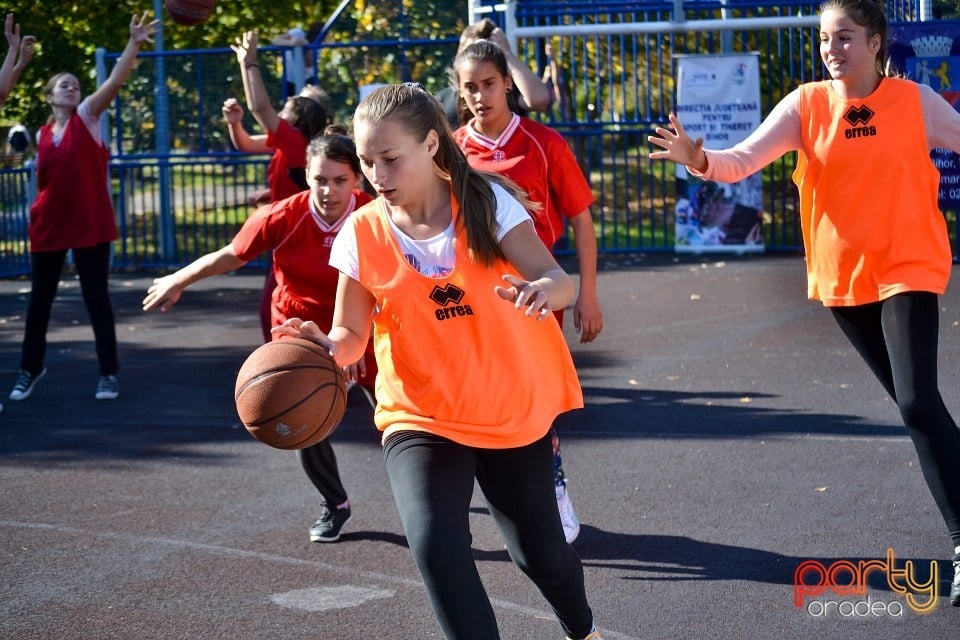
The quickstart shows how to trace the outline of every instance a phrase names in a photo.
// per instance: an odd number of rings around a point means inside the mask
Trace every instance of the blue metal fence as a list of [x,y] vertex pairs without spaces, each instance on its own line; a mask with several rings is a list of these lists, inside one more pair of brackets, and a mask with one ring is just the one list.
[[[658,1],[600,0],[593,2],[527,0],[496,7],[470,1],[471,17],[487,14],[509,28],[549,27],[555,31],[577,24],[579,33],[518,38],[517,53],[542,72],[548,62],[547,45],[563,73],[563,99],[541,117],[568,138],[598,197],[594,210],[601,252],[672,251],[675,189],[672,171],[662,163],[649,161],[646,137],[666,116],[674,101],[674,54],[760,51],[762,107],[764,113],[799,83],[822,77],[816,27],[732,28],[733,22],[687,30],[670,25],[678,20],[675,3]],[[219,111],[224,98],[244,96],[234,52],[224,49],[143,52],[138,70],[117,99],[109,132],[113,145],[112,184],[121,237],[116,243],[114,265],[119,268],[174,268],[226,244],[251,210],[246,196],[265,184],[266,157],[234,153]],[[329,39],[311,45],[317,75],[332,99],[337,120],[348,125],[362,84],[418,80],[435,92],[446,84],[445,69],[455,52],[462,21],[450,24],[445,39],[414,32],[402,1],[396,0],[397,20],[381,24],[382,32],[350,31],[345,17],[332,22]],[[27,169],[0,170],[0,278],[28,272],[25,233],[29,178]],[[772,251],[798,251],[800,242],[792,153],[765,169],[765,246]],[[680,4],[686,24],[722,18],[749,20],[815,14],[815,3],[754,0],[695,0]],[[262,47],[260,57],[268,90],[280,106],[294,74],[284,67],[284,48]],[[917,20],[916,2],[888,3],[891,18],[903,21]],[[157,122],[155,77],[164,77],[168,122]],[[596,33],[596,25],[635,25],[618,33]],[[947,212],[956,239],[956,212]],[[118,54],[106,54],[102,65],[105,69]],[[253,119],[246,115],[247,130],[257,130]]]

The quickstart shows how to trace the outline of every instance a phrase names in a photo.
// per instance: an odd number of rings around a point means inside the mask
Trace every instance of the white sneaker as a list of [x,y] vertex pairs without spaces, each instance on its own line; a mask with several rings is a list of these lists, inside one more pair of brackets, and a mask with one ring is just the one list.
[[44,368],[38,374],[33,374],[21,369],[19,373],[18,378],[12,390],[9,395],[10,400],[19,401],[26,399],[31,395],[35,385],[45,374],[48,369]]
[[574,510],[573,505],[565,484],[555,486],[557,503],[566,541],[572,544],[578,536],[580,529],[580,523]]
[[99,377],[95,395],[96,400],[115,400],[119,395],[119,385],[116,375],[106,375]]

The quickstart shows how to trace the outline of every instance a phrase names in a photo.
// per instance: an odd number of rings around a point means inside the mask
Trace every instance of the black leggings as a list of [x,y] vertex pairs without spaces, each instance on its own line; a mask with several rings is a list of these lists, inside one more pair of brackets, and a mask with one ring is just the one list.
[[884,301],[860,306],[830,308],[841,329],[895,401],[917,452],[924,478],[943,517],[955,546],[960,545],[960,432],[945,406],[938,388],[937,359],[939,322],[938,295],[926,292],[911,292],[896,295]]
[[332,510],[347,501],[347,495],[339,474],[338,465],[334,451],[328,438],[314,445],[297,451],[298,458],[305,472],[312,483],[321,495],[325,504]]
[[[115,375],[119,369],[115,323],[108,287],[110,252],[110,244],[105,242],[91,247],[71,249],[78,274],[83,298],[94,333],[100,375]],[[20,368],[34,374],[43,370],[47,343],[46,339],[52,307],[58,288],[67,250],[47,252],[31,252],[31,287],[21,359]]]
[[592,630],[592,614],[585,595],[583,568],[575,550],[565,540],[557,507],[552,478],[552,446],[549,434],[529,446],[498,450],[467,447],[428,433],[400,432],[387,439],[384,450],[387,472],[409,545],[428,592],[433,609],[447,640],[496,640],[500,638],[493,609],[482,584],[472,553],[469,525],[469,508],[476,478],[503,536],[511,559],[535,583],[552,607],[568,637],[583,638]]

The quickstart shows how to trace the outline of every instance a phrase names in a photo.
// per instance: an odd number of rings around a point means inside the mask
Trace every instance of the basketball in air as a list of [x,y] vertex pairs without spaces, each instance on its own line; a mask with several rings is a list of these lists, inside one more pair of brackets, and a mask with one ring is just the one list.
[[176,23],[187,26],[192,26],[201,24],[207,21],[213,13],[217,4],[217,0],[164,0],[164,5],[167,12]]
[[343,418],[347,400],[346,379],[342,369],[324,347],[305,339],[283,337],[262,345],[250,354],[239,370],[235,388],[235,401],[238,414],[245,427],[254,438],[274,448],[290,450],[312,446],[330,436]]

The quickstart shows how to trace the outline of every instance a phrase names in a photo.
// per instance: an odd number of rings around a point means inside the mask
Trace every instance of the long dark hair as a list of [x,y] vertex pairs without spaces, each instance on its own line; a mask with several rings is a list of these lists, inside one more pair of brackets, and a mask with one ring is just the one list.
[[298,94],[288,99],[290,106],[289,112],[291,116],[289,120],[290,125],[300,131],[306,140],[310,140],[317,135],[323,132],[330,123],[330,113],[320,100]]
[[[467,122],[472,115],[459,92],[459,71],[465,62],[481,63],[488,62],[494,65],[498,72],[505,80],[510,79],[511,87],[507,94],[507,106],[511,112],[525,115],[521,108],[519,100],[519,91],[513,83],[505,55],[500,47],[488,40],[477,40],[464,48],[457,54],[449,71],[451,84],[452,82],[458,90],[458,116],[461,122]],[[460,108],[466,109],[466,115],[459,112]]]
[[360,164],[354,141],[347,134],[347,129],[340,125],[329,125],[322,133],[311,140],[307,148],[306,155],[308,162],[317,156],[321,156],[334,161],[349,165],[356,175],[362,175]]
[[437,131],[439,146],[433,160],[439,175],[449,181],[460,208],[458,223],[466,232],[468,249],[472,259],[487,265],[505,257],[496,238],[496,199],[490,183],[491,177],[474,170],[454,140],[442,109],[435,97],[418,85],[408,84],[382,86],[369,94],[359,105],[354,115],[354,122],[378,123],[389,120],[399,124],[420,142],[424,141],[431,130]]
[[880,76],[886,76],[886,65],[888,42],[888,36],[887,21],[883,4],[876,0],[826,0],[819,8],[819,13],[829,10],[837,11],[846,15],[855,23],[860,26],[865,27],[868,40],[875,35],[880,35],[880,47],[875,58],[875,66]]

